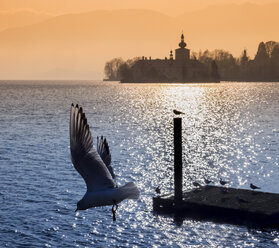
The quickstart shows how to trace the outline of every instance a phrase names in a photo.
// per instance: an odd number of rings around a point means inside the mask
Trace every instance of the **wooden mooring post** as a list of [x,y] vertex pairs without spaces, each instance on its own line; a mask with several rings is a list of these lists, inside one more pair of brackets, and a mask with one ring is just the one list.
[[182,173],[182,118],[178,117],[174,119],[174,187],[175,193],[174,197],[175,199],[174,203],[176,208],[178,207],[182,200]]
[[156,214],[170,214],[177,218],[179,226],[185,217],[200,220],[207,220],[222,223],[228,223],[240,225],[246,225],[250,227],[274,227],[279,228],[279,194],[256,191],[252,190],[232,188],[228,187],[209,185],[197,187],[191,190],[182,191],[182,138],[182,118],[176,117],[178,118],[174,118],[174,193],[153,197],[153,209]]

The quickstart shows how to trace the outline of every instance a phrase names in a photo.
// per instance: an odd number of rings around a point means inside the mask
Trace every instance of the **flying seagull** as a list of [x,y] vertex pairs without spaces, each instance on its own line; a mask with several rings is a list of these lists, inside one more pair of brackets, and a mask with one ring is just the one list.
[[112,168],[110,164],[111,162],[111,155],[107,141],[102,137],[97,139],[97,151],[93,146],[93,140],[85,114],[83,113],[83,109],[77,105],[75,107],[72,103],[70,117],[70,146],[72,163],[78,172],[83,178],[88,189],[82,199],[78,202],[76,211],[81,210],[85,210],[89,208],[100,206],[112,205],[113,218],[115,221],[115,214],[119,203],[125,199],[138,199],[140,193],[136,185],[132,181],[123,186],[118,187],[115,181],[115,176]]
[[254,190],[257,189],[261,189],[261,188],[256,186],[251,183],[250,186],[250,188]]
[[182,112],[177,110],[173,110],[173,113],[176,115],[186,114]]

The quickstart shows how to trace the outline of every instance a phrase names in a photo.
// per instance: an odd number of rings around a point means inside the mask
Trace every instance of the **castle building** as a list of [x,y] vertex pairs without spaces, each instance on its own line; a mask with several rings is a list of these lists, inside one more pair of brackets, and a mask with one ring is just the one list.
[[217,69],[216,64],[212,67],[202,63],[196,59],[190,59],[190,49],[186,48],[187,45],[184,40],[184,34],[181,35],[181,40],[179,44],[179,48],[175,49],[175,58],[173,58],[173,54],[172,50],[170,51],[169,60],[166,56],[165,59],[151,59],[149,56],[149,59],[143,56],[142,59],[137,61],[122,77],[121,82],[157,82],[161,83],[168,82],[179,82],[183,83],[190,82],[220,82],[219,75]]

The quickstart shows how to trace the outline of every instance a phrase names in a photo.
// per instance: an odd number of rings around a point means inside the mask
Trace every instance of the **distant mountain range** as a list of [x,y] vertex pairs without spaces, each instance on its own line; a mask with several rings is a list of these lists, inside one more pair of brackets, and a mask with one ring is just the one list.
[[[236,56],[245,48],[249,49],[247,54],[254,57],[259,41],[279,40],[278,24],[279,20],[279,3],[262,5],[248,4],[236,5],[228,4],[211,6],[207,8],[191,12],[186,12],[182,16],[172,17],[150,10],[117,10],[109,11],[101,10],[84,13],[60,15],[55,17],[43,15],[35,15],[24,22],[9,24],[12,28],[0,31],[0,79],[42,78],[77,79],[75,78],[94,79],[103,77],[103,68],[106,61],[114,57],[121,57],[125,59],[137,56],[158,57],[162,58],[169,55],[169,50],[177,48],[182,30],[185,36],[185,40],[188,44],[188,48],[194,51],[219,48],[231,51]],[[6,18],[0,12],[0,19]],[[6,26],[1,24],[0,29]]]
[[24,9],[20,10],[0,11],[0,31],[10,28],[11,28],[28,25],[32,24],[37,23],[50,18],[54,16],[54,15],[47,13],[29,10],[30,9]]

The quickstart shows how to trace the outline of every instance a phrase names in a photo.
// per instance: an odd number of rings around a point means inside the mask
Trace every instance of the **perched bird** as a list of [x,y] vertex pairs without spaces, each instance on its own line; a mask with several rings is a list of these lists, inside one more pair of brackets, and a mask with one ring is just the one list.
[[212,181],[205,178],[204,179],[205,184],[207,184],[207,185],[211,183]]
[[201,183],[200,185],[199,183],[194,181],[193,184],[193,186],[197,187],[201,187]]
[[111,162],[111,155],[107,141],[102,137],[97,139],[97,151],[93,146],[93,140],[85,114],[83,113],[83,109],[77,105],[75,107],[72,103],[70,117],[70,147],[72,163],[78,172],[83,178],[87,186],[87,190],[84,196],[77,204],[76,211],[81,210],[85,210],[92,207],[112,205],[113,218],[115,221],[115,214],[119,203],[125,199],[138,199],[140,193],[136,185],[132,181],[123,186],[118,187],[115,181],[115,176],[112,168],[110,164]]
[[227,184],[228,184],[228,182],[223,180],[220,178],[220,184],[223,186]]
[[173,112],[175,115],[179,115],[184,114],[183,112],[175,110],[173,110]]
[[256,186],[251,183],[250,186],[250,188],[254,190],[257,189],[261,189],[261,188]]
[[159,186],[158,187],[157,186],[155,190],[157,194],[161,194],[161,191]]

